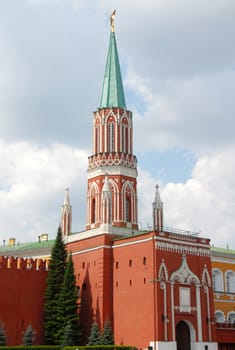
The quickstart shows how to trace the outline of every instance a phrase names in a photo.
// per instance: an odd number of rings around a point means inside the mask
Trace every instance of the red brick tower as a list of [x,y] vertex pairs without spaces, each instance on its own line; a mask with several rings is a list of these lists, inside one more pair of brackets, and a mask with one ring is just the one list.
[[[114,28],[113,18],[112,17],[110,39],[107,58],[101,100],[100,105],[93,117],[93,154],[89,157],[88,174],[87,213],[87,221],[86,230],[100,227],[107,233],[111,233],[112,226],[134,229],[138,229],[137,216],[137,191],[136,187],[137,169],[137,162],[136,158],[133,154],[133,144],[132,113],[127,110],[125,100],[116,42]],[[106,181],[105,188],[111,190],[111,196],[108,206],[106,199],[104,202],[102,193],[106,176]],[[106,217],[110,217],[110,223],[107,227]]]

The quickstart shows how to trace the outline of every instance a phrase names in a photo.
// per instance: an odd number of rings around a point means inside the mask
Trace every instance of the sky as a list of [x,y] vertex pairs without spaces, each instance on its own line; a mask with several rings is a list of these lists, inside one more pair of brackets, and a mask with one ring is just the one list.
[[152,203],[154,199],[155,185],[159,183],[161,198],[164,203],[164,226],[200,233],[202,237],[210,238],[213,246],[235,249],[235,47],[235,0],[154,0],[136,1],[112,0],[1,0],[0,6],[0,244],[14,236],[18,242],[35,241],[40,233],[48,233],[51,240],[56,236],[65,189],[70,188],[70,198],[73,210],[73,232],[83,231],[86,221],[87,158],[92,152],[92,114],[99,106],[110,32],[109,15],[116,8],[115,29],[127,106],[133,113],[134,133],[134,152],[138,160],[138,184],[139,226],[142,230],[152,225]]

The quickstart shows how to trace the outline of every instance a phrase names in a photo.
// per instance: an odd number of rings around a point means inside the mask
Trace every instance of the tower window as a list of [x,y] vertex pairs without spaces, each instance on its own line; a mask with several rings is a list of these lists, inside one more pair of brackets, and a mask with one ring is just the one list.
[[146,257],[143,257],[143,265],[146,265]]
[[127,135],[127,130],[128,130],[126,125],[123,125],[122,128],[122,151],[125,153],[127,153],[127,140],[128,142]]
[[96,207],[95,198],[93,198],[92,201],[92,206],[91,210],[92,208],[91,213],[91,223],[95,223],[95,218],[96,214],[95,211]]
[[114,152],[115,150],[115,136],[114,123],[110,123],[108,126],[109,135],[109,139],[108,150],[110,152]]
[[116,264],[116,269],[118,269],[119,265],[117,261]]
[[95,129],[95,153],[99,153],[100,151],[100,130],[98,126],[96,126]]
[[129,267],[133,266],[132,265],[132,260],[129,260]]
[[128,197],[126,197],[126,203],[125,210],[126,222],[131,222],[130,207],[130,198]]

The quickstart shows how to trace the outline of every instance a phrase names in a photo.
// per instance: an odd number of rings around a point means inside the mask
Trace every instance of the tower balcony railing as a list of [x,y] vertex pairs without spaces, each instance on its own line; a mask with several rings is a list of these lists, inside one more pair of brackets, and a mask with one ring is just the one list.
[[102,166],[124,166],[124,167],[136,169],[137,167],[137,160],[136,156],[128,154],[121,153],[117,153],[117,152],[113,153],[103,152],[105,153],[101,153],[94,155],[88,157],[88,170],[96,168]]

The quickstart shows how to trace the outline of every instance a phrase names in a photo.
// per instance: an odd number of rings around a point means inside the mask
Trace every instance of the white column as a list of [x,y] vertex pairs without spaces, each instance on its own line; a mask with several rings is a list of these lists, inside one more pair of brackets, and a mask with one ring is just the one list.
[[202,327],[201,312],[201,308],[200,291],[200,285],[197,284],[196,287],[196,297],[197,313],[197,320],[198,336],[198,341],[201,342],[202,342]]
[[207,299],[207,307],[208,327],[209,340],[211,343],[211,324],[210,309],[209,294],[209,290],[207,286],[205,286],[205,290]]
[[174,282],[171,282],[171,305],[172,321],[172,340],[175,341],[175,324],[174,309]]

